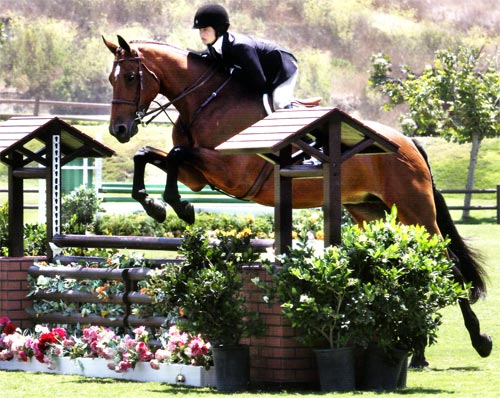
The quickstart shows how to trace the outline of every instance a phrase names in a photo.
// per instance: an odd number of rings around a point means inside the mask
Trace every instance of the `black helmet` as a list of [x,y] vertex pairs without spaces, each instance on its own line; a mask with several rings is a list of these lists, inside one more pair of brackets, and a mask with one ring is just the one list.
[[195,14],[194,19],[193,29],[198,29],[208,27],[210,26],[214,28],[218,34],[221,34],[227,30],[230,24],[228,14],[226,10],[223,6],[216,4],[207,4],[200,7]]

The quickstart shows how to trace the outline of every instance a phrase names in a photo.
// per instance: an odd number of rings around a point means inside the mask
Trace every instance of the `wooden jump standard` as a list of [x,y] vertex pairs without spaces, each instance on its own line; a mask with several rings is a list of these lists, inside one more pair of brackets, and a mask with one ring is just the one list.
[[[354,155],[365,154],[380,154],[396,152],[399,146],[383,137],[369,127],[339,109],[318,107],[301,109],[281,110],[275,112],[246,129],[215,148],[223,154],[257,154],[274,165],[275,188],[275,245],[276,253],[285,253],[292,244],[292,179],[297,178],[323,178],[325,247],[341,243],[341,164]],[[304,154],[315,159],[317,164],[293,164],[296,159]]]

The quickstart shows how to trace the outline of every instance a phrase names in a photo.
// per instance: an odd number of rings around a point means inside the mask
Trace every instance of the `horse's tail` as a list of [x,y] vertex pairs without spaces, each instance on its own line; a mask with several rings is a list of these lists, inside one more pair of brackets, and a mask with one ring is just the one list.
[[470,292],[470,298],[471,302],[475,302],[480,298],[486,296],[486,285],[487,275],[483,265],[483,258],[479,253],[467,245],[458,232],[450,214],[443,195],[437,190],[433,179],[430,165],[427,154],[419,142],[414,139],[413,142],[425,160],[431,173],[434,201],[436,209],[436,220],[442,235],[451,239],[448,248],[451,253],[457,260],[456,264],[465,281],[472,283],[472,288]]

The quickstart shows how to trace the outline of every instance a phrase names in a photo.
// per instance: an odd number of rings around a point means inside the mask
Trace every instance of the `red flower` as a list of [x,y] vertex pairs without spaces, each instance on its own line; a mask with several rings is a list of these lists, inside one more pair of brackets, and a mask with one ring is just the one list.
[[47,332],[49,333],[43,333],[39,338],[38,344],[38,348],[41,353],[45,353],[45,351],[49,348],[51,344],[53,344],[57,343],[57,340],[52,332]]
[[11,322],[10,322],[6,324],[3,330],[4,333],[8,335],[13,334],[16,330],[16,326]]

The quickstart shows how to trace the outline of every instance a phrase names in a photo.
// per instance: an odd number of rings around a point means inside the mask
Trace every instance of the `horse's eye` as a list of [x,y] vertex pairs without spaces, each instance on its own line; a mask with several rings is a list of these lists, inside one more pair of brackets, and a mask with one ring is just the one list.
[[126,75],[125,78],[127,81],[128,82],[133,82],[135,80],[136,74],[134,73],[130,73]]

